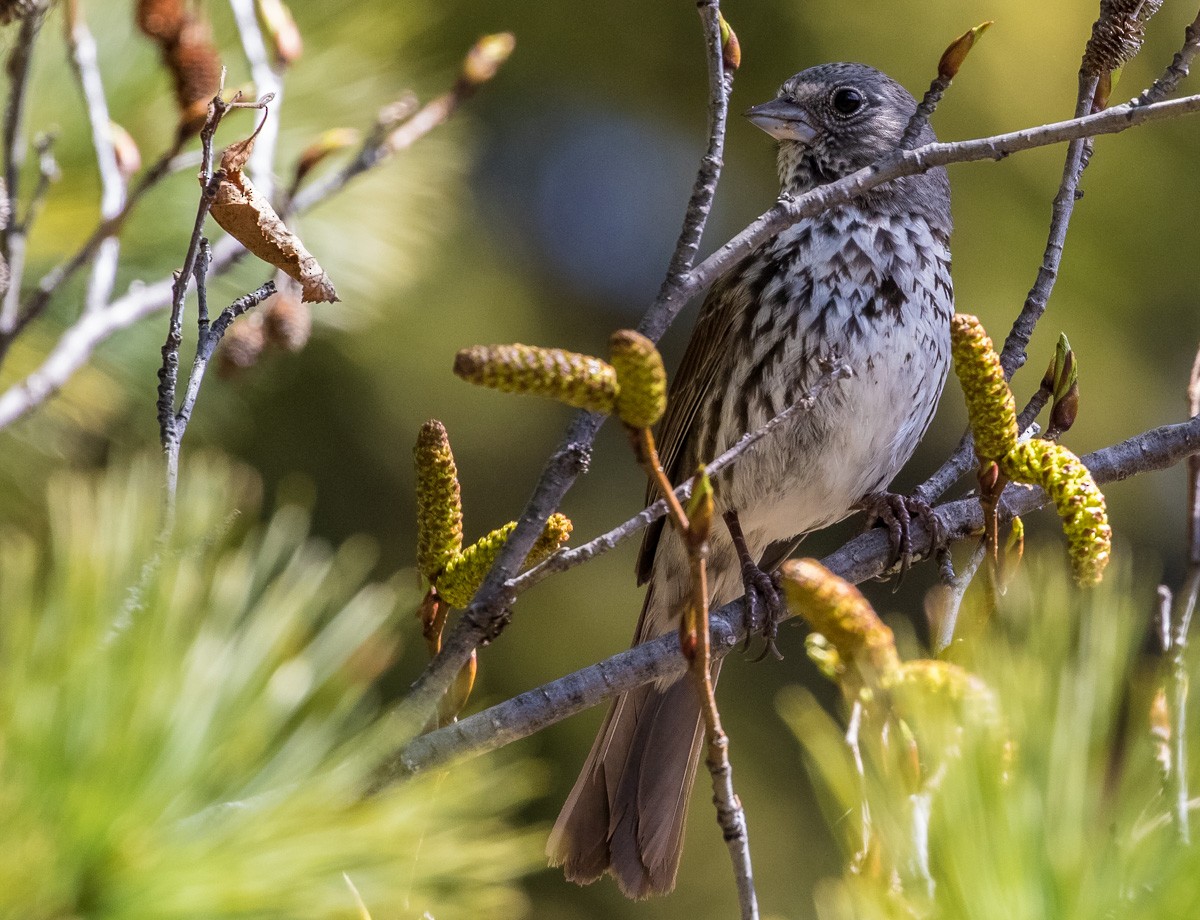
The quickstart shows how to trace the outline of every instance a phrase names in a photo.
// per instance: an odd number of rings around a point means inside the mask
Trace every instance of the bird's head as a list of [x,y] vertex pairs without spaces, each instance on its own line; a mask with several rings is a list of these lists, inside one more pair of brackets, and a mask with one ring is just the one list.
[[[774,100],[751,108],[745,113],[751,122],[779,141],[778,167],[784,192],[800,193],[818,185],[835,180],[867,166],[896,148],[916,107],[916,101],[901,85],[876,69],[857,63],[832,63],[809,68],[785,81]],[[920,139],[922,143],[936,140],[927,126]]]

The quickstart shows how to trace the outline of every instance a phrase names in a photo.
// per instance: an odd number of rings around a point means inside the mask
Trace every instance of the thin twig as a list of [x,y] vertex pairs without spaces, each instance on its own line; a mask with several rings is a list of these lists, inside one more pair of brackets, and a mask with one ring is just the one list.
[[[1059,189],[1053,201],[1051,223],[1042,263],[1032,287],[1001,351],[1001,362],[1009,379],[1026,362],[1026,351],[1036,325],[1043,314],[1056,281],[1063,254],[1068,227],[1078,195],[1079,182],[1090,158],[1090,138],[1083,136],[1073,139],[1069,144]],[[1098,76],[1080,71],[1075,117],[1079,120],[1090,113],[1099,80]]]
[[305,210],[339,191],[360,174],[381,164],[397,153],[409,148],[420,139],[447,121],[461,105],[477,91],[479,85],[460,77],[450,90],[435,98],[414,111],[407,111],[407,105],[389,107],[382,113],[374,131],[364,142],[355,156],[341,168],[329,174],[296,194],[292,207],[296,210]]
[[636,458],[663,497],[670,517],[681,534],[685,535],[688,530],[688,518],[661,464],[653,434],[649,428],[629,428],[628,433]]
[[[1186,655],[1190,626],[1200,594],[1200,454],[1194,454],[1187,459],[1187,502],[1188,510],[1186,555],[1188,566],[1183,586],[1175,597],[1175,603],[1167,612],[1168,620],[1163,629],[1164,650],[1169,656],[1168,688],[1172,701],[1171,705],[1173,746],[1169,778],[1173,820],[1178,838],[1185,845],[1190,842],[1187,712],[1189,685]],[[1188,412],[1194,422],[1200,418],[1200,351],[1194,361],[1186,392]],[[1160,591],[1170,598],[1170,592],[1160,586]]]
[[[466,718],[446,728],[415,738],[395,750],[379,769],[379,784],[383,785],[512,743],[584,710],[651,681],[676,679],[686,668],[674,633],[635,647]],[[1098,483],[1106,483],[1171,466],[1200,451],[1200,417],[1186,422],[1157,428],[1081,458]],[[821,561],[838,576],[859,584],[880,574],[890,562],[892,551],[888,535],[878,528],[857,537]],[[714,658],[721,658],[745,639],[743,599],[738,599],[711,613],[711,638]],[[935,510],[943,528],[954,540],[977,536],[983,527],[978,499],[970,498],[942,504]],[[1010,485],[1001,508],[1006,516],[1028,514],[1049,502],[1042,490]],[[911,531],[915,553],[929,552],[931,536],[920,519],[914,519]]]
[[[176,415],[176,453],[184,435],[198,396],[207,367],[216,349],[232,322],[276,293],[274,280],[268,280],[256,290],[240,297],[223,310],[211,327],[201,334],[184,398]],[[197,268],[202,264],[198,260]],[[204,289],[198,286],[198,291]]]
[[1190,625],[1200,587],[1200,566],[1191,566],[1184,586],[1177,596],[1171,642],[1169,692],[1171,696],[1173,747],[1171,782],[1171,799],[1176,831],[1179,841],[1185,845],[1190,843],[1188,756],[1187,710],[1189,683],[1186,655]]
[[[1188,563],[1193,566],[1200,566],[1200,457],[1194,456],[1187,460],[1187,492],[1188,514],[1187,540],[1188,546]],[[1193,418],[1200,416],[1200,350],[1198,350],[1193,363],[1187,392],[1188,415]]]
[[[725,67],[719,24],[719,11],[717,2],[700,2],[699,8],[705,29],[709,92],[708,107],[710,120],[708,146],[702,158],[685,213],[682,227],[665,276],[656,298],[656,303],[666,303],[677,295],[677,289],[694,264],[708,215],[711,209],[723,164],[723,152],[728,118],[728,100],[731,95],[734,71]],[[656,341],[665,332],[666,324],[657,329],[651,322],[653,310],[644,318],[640,331]]]
[[[119,168],[111,131],[109,110],[99,66],[96,43],[79,6],[79,0],[69,0],[66,6],[65,31],[70,61],[81,91],[90,128],[101,184],[100,218],[102,223],[113,220],[124,209],[127,187],[127,181]],[[111,234],[101,242],[97,249],[85,301],[85,310],[90,312],[106,305],[115,282],[120,250],[120,238]]]
[[257,97],[272,96],[276,117],[266,120],[259,132],[248,162],[250,177],[259,193],[269,201],[273,198],[275,186],[273,167],[280,122],[278,115],[283,99],[284,84],[279,74],[272,65],[259,25],[253,0],[229,0],[244,52],[250,67]]
[[23,277],[25,232],[18,214],[21,169],[25,159],[24,116],[33,51],[49,2],[40,2],[37,7],[23,16],[6,66],[9,88],[1,136],[4,174],[8,199],[9,224],[0,234],[0,251],[9,265],[9,286],[0,309],[0,336],[6,334],[16,319]]
[[[223,176],[214,169],[214,141],[216,132],[225,114],[233,108],[262,108],[270,97],[264,97],[256,103],[241,103],[236,99],[226,102],[219,91],[211,103],[207,119],[200,133],[202,160],[200,176],[201,193],[193,229],[182,268],[176,275],[172,290],[172,305],[167,336],[162,348],[163,364],[158,374],[159,380],[157,406],[161,445],[166,457],[166,498],[164,531],[168,531],[173,520],[178,471],[178,457],[182,431],[175,409],[175,399],[185,298],[189,282],[194,276],[198,286],[204,283],[209,269],[210,254],[203,238],[203,228]],[[202,263],[197,271],[198,259]]]
[[945,93],[952,81],[939,75],[935,77],[910,119],[904,131],[899,145],[900,149],[910,149],[915,146],[921,133],[928,123]]
[[[31,322],[43,313],[59,289],[94,258],[106,240],[117,235],[127,219],[143,196],[161,180],[175,170],[180,147],[178,141],[144,172],[128,193],[122,208],[111,218],[102,218],[88,238],[72,256],[48,272],[25,300],[11,330],[6,334],[0,332],[0,358],[15,337]],[[169,298],[157,307],[170,305]]]
[[33,146],[38,160],[38,179],[24,213],[19,222],[19,228],[22,240],[28,237],[45,204],[51,185],[62,177],[54,151],[54,146],[58,136],[53,132],[40,133],[35,137]]
[[[584,544],[558,552],[536,566],[509,580],[506,587],[511,596],[517,596],[551,575],[573,568],[609,551],[668,513],[665,497],[652,503],[618,526]],[[849,366],[840,364],[823,371],[803,395],[760,428],[744,435],[733,445],[716,458],[706,463],[705,468],[710,477],[714,477],[765,438],[796,415],[810,410],[818,397],[832,384],[851,375]],[[690,477],[674,489],[674,495],[680,503],[690,498],[694,480]]]
[[[717,820],[731,857],[742,920],[757,920],[759,913],[754,883],[747,822],[744,809],[735,791],[729,754],[729,739],[722,726],[712,678],[712,656],[707,579],[708,536],[689,533],[685,538],[688,548],[693,593],[689,613],[692,628],[687,630],[690,641],[683,647],[691,651],[688,669],[700,699],[706,746],[706,765],[710,774]],[[711,529],[711,505],[705,529]]]
[[1134,100],[1134,104],[1141,105],[1159,101],[1171,95],[1182,80],[1188,76],[1191,63],[1195,56],[1200,50],[1200,12],[1186,29],[1184,44],[1164,73],[1155,83]]

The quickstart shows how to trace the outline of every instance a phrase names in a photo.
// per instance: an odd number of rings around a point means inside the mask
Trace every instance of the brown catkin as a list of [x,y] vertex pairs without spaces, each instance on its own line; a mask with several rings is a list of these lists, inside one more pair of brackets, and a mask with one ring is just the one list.
[[222,339],[216,354],[218,374],[224,378],[230,378],[254,366],[258,361],[265,346],[265,335],[260,317],[252,315],[232,325]]
[[24,18],[48,6],[48,0],[0,0],[0,25],[5,25]]
[[263,313],[266,338],[271,345],[289,352],[299,352],[306,345],[312,331],[312,317],[310,307],[301,300],[299,293],[291,284],[273,296]]
[[1162,5],[1162,0],[1101,0],[1099,16],[1093,26],[1092,34],[1086,46],[1082,68],[1087,74],[1098,77],[1120,68],[1138,53],[1145,39],[1145,25]]
[[188,17],[183,0],[139,0],[135,12],[136,25],[142,33],[161,45],[165,46],[175,43],[178,39]]

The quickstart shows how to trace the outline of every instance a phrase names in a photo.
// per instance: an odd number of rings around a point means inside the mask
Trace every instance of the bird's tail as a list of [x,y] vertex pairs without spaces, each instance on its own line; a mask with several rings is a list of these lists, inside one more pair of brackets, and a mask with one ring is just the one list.
[[[552,865],[562,865],[567,879],[582,884],[591,883],[609,871],[626,897],[639,898],[670,892],[675,884],[690,793],[694,782],[703,736],[699,698],[691,681],[682,678],[667,686],[651,684],[623,694],[613,703],[581,773],[558,818],[546,848]],[[714,664],[714,682],[720,663]]]

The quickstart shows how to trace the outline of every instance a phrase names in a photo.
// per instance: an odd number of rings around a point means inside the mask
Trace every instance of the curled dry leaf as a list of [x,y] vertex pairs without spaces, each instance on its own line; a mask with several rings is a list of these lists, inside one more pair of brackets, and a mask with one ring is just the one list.
[[331,281],[299,239],[281,220],[267,199],[258,192],[243,171],[257,135],[257,130],[254,135],[227,148],[221,156],[222,176],[210,211],[216,222],[255,256],[281,270],[300,283],[303,302],[337,302],[339,298]]

